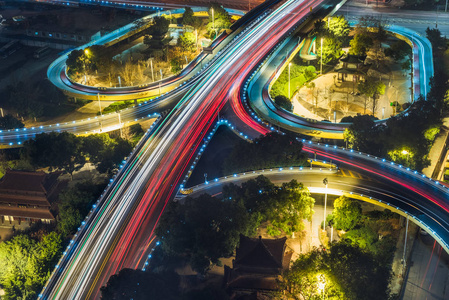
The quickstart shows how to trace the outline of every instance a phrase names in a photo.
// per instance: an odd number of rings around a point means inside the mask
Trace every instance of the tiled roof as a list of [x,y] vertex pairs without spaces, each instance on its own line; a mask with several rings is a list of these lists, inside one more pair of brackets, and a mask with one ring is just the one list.
[[0,182],[0,193],[4,191],[6,192],[11,191],[25,191],[42,193],[46,193],[46,190],[43,185],[44,181],[46,177],[46,173],[42,172],[34,172],[16,171],[8,170]]
[[5,194],[46,195],[51,192],[52,188],[57,184],[57,180],[61,173],[62,172],[54,172],[49,174],[42,172],[32,172],[11,170],[7,170],[6,174],[4,176],[0,181],[0,194]]
[[235,265],[262,268],[283,268],[283,258],[285,247],[286,237],[278,239],[263,239],[260,237],[255,239],[240,235],[240,244],[236,251]]
[[29,195],[17,194],[19,195],[11,194],[1,194],[0,192],[0,206],[3,205],[7,205],[9,204],[14,205],[18,205],[20,204],[25,205],[29,205],[43,207],[49,207],[51,206],[45,195]]
[[51,212],[47,209],[22,208],[18,207],[6,207],[0,206],[0,215],[5,216],[9,216],[25,218],[42,219],[48,219],[53,220],[55,219]]

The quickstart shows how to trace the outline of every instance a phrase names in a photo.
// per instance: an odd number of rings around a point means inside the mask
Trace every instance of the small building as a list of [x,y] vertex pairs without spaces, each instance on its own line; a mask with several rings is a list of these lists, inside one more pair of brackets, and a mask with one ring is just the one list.
[[286,242],[287,238],[272,239],[252,238],[240,235],[240,243],[236,253],[232,268],[225,266],[224,273],[224,287],[231,296],[231,299],[254,299],[262,299],[271,292],[278,289],[277,280],[281,278],[283,272],[289,268],[291,258],[293,251],[287,251]]
[[368,68],[364,63],[367,56],[360,56],[348,54],[340,59],[339,64],[335,68],[336,73],[337,71],[338,77],[338,81],[342,82],[349,81],[358,82],[364,80],[366,76],[366,72]]
[[57,172],[51,173],[18,171],[8,170],[4,176],[0,181],[0,216],[1,224],[6,225],[10,225],[14,221],[23,222],[32,222],[41,221],[48,224],[56,219],[50,211],[51,204],[50,204],[58,185],[58,178],[61,173]]
[[39,38],[47,40],[53,40],[68,41],[72,42],[76,44],[83,44],[97,39],[101,37],[101,31],[87,30],[64,29],[60,29],[48,26],[43,26],[35,25],[30,28],[26,29],[26,35],[30,37]]

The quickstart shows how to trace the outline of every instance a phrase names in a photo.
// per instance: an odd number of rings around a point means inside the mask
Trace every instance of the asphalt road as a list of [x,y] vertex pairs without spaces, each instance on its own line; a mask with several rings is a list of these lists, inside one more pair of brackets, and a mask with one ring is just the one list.
[[402,299],[407,300],[414,300],[429,299],[441,300],[449,298],[449,256],[433,238],[428,235],[419,234],[415,240],[410,260],[410,265],[404,285]]
[[[225,48],[211,67],[174,108],[152,134],[147,134],[106,192],[91,216],[85,223],[44,291],[44,298],[59,299],[98,299],[98,290],[112,274],[125,267],[140,268],[144,265],[149,251],[154,243],[154,229],[166,203],[175,196],[183,176],[192,165],[196,153],[203,151],[203,144],[213,125],[218,111],[227,103],[241,120],[255,131],[260,133],[269,132],[267,128],[247,114],[241,102],[239,91],[247,76],[297,21],[310,12],[309,5],[320,5],[321,1],[317,0],[303,4],[289,0],[272,14],[245,31]],[[371,179],[370,181],[334,178],[330,182],[328,191],[353,193],[353,197],[362,197],[380,200],[397,209],[432,228],[431,234],[440,239],[447,250],[447,246],[443,241],[449,241],[448,218],[449,207],[447,189],[413,172],[374,158],[343,150],[308,143],[303,150],[338,163],[342,169],[351,170]],[[314,179],[310,176],[309,187],[322,189],[322,175]]]
[[[184,97],[164,120],[153,134],[146,137],[136,151],[137,155],[127,162],[126,166],[115,180],[115,188],[101,201],[101,211],[91,217],[80,234],[74,242],[75,248],[70,251],[55,272],[44,290],[43,298],[58,299],[91,299],[98,298],[99,287],[105,284],[110,275],[125,267],[138,268],[143,266],[150,246],[155,238],[153,232],[161,213],[167,202],[174,197],[182,177],[193,158],[203,140],[213,124],[217,112],[228,99],[228,93],[233,90],[238,90],[234,80],[238,77],[244,77],[252,68],[298,20],[308,13],[310,5],[320,5],[320,1],[309,2],[305,5],[292,1],[288,1],[269,16],[248,28],[224,50],[214,65],[205,75]],[[284,27],[274,27],[282,22]]]

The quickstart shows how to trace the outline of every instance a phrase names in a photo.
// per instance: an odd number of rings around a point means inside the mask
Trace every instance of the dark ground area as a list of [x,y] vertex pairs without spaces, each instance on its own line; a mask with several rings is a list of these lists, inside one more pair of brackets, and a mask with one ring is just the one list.
[[212,180],[219,177],[225,176],[227,174],[223,174],[223,165],[233,148],[241,139],[226,126],[220,126],[213,137],[199,161],[188,181],[186,186],[193,186],[204,182],[204,173],[207,173],[208,180]]

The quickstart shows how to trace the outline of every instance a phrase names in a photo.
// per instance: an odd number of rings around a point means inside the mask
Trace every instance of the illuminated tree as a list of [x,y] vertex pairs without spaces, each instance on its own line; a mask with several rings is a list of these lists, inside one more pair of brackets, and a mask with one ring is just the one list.
[[348,37],[350,31],[350,27],[348,21],[344,18],[346,17],[339,15],[341,16],[332,16],[329,20],[328,22],[325,22],[326,26],[331,34],[332,34],[337,38],[344,38]]
[[351,46],[350,52],[355,55],[365,56],[369,49],[369,48],[373,46],[373,40],[369,34],[365,33],[358,33],[360,34],[356,34],[350,42],[350,46]]
[[[209,8],[209,22],[206,27],[206,28],[209,33],[210,37],[215,37],[215,33],[219,33],[221,30],[229,28],[231,25],[231,18],[229,14],[220,4],[216,3],[212,3]],[[213,12],[214,18],[212,18],[212,10],[213,8]]]
[[345,230],[346,231],[352,229],[360,222],[362,214],[362,209],[360,204],[358,201],[348,198],[345,196],[341,196],[334,201],[333,220],[336,228]]
[[181,34],[178,39],[178,46],[181,47],[182,50],[186,52],[190,52],[194,50],[195,48],[195,36],[193,33],[189,32],[184,32],[186,33]]

